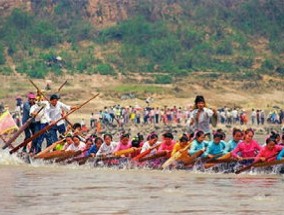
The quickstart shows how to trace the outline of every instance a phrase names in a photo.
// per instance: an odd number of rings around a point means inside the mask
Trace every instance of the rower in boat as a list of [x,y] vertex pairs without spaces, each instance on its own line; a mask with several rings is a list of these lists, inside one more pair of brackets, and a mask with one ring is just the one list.
[[226,153],[226,146],[224,142],[222,142],[223,135],[222,134],[217,132],[213,136],[213,140],[209,142],[208,146],[206,150],[203,155],[203,157],[211,159],[215,158],[220,157]]
[[190,156],[194,155],[196,153],[201,150],[204,152],[206,151],[206,148],[208,144],[205,140],[205,136],[204,132],[200,130],[195,133],[195,137],[188,152]]
[[[127,132],[126,134],[122,134],[120,138],[120,140],[118,144],[114,150],[113,149],[113,153],[123,150],[130,149],[132,146],[130,139],[130,136]],[[130,155],[131,154],[127,154],[125,155],[121,155],[124,156],[129,157]]]
[[80,151],[78,150],[83,151],[85,149],[86,145],[84,142],[80,141],[80,140],[79,136],[75,135],[72,138],[73,142],[74,143],[70,144],[66,150],[67,151]]
[[254,135],[254,131],[251,129],[246,129],[245,132],[244,138],[231,153],[233,157],[234,157],[241,161],[242,160],[245,158],[252,158],[252,159],[251,163],[253,160],[253,158],[255,158],[259,152],[260,150],[261,152],[262,147],[257,141],[253,139]]
[[226,147],[226,151],[229,152],[233,151],[237,146],[240,141],[242,140],[243,136],[243,134],[241,130],[236,128],[235,129],[234,127],[232,136],[233,138],[228,141]]
[[94,145],[88,150],[86,156],[88,156],[95,157],[97,153],[103,142],[103,139],[100,137],[96,137],[94,141]]
[[272,137],[269,137],[266,141],[266,145],[262,148],[257,156],[256,155],[255,162],[261,161],[263,162],[267,161],[268,162],[276,160],[277,156],[279,153],[284,147],[284,146],[278,145],[277,144],[277,140]]
[[117,144],[117,143],[113,141],[113,138],[111,134],[104,134],[103,137],[104,141],[100,148],[99,149],[96,155],[99,156],[105,156],[113,153],[115,148],[116,148]]
[[158,150],[159,152],[164,151],[168,152],[167,153],[165,157],[165,158],[169,158],[171,155],[171,153],[174,147],[175,143],[174,138],[172,133],[168,132],[166,132],[166,133],[162,135],[163,139],[161,144]]
[[188,155],[188,150],[186,150],[187,147],[191,147],[188,145],[192,144],[188,141],[190,141],[187,135],[185,134],[183,134],[179,140],[179,141],[176,142],[173,149],[171,153],[172,158],[178,151],[181,152],[180,157],[176,159],[177,162],[183,164],[181,165],[185,165],[189,162],[190,158],[189,153]]

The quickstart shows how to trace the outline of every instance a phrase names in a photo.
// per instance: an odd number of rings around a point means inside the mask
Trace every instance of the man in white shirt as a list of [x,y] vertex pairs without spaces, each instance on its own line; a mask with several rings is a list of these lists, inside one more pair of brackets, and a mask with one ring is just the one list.
[[[36,133],[37,132],[48,126],[51,120],[49,116],[49,102],[47,101],[38,101],[37,103],[30,108],[30,114],[31,116],[35,115],[43,106],[43,108],[38,114],[35,118],[35,122],[38,124]],[[51,145],[53,142],[49,131],[47,131],[38,137],[33,145],[33,150],[35,154],[39,153],[41,151],[42,145],[43,140],[46,139],[47,146]]]
[[[51,124],[52,123],[60,119],[65,113],[70,111],[71,110],[76,108],[77,107],[72,107],[65,104],[59,101],[58,101],[60,97],[58,95],[54,94],[52,95],[51,95],[50,99],[49,116],[51,120]],[[60,134],[64,134],[66,131],[65,122],[64,120],[60,120],[57,124],[50,129],[52,140],[54,142],[58,141],[57,132],[57,130]]]

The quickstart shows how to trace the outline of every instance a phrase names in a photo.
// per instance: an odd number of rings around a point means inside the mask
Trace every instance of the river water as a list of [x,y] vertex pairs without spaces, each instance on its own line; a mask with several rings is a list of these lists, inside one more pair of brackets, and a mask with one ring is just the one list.
[[2,151],[0,155],[0,215],[19,214],[42,214],[46,215],[69,214],[89,215],[94,214],[208,214],[238,214],[242,215],[253,214],[284,214],[283,204],[284,200],[284,175],[270,174],[261,174],[243,173],[239,175],[219,173],[206,173],[182,170],[167,171],[144,169],[127,169],[95,168],[90,165],[79,166],[75,165],[62,166],[56,165],[48,165],[40,163],[26,164],[14,156]]

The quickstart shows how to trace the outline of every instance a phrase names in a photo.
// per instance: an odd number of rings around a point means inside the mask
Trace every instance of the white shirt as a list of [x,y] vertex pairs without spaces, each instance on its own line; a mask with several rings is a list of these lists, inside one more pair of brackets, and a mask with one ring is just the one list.
[[[56,121],[60,119],[62,116],[62,111],[63,111],[67,112],[71,110],[71,107],[59,101],[58,100],[56,106],[50,105],[49,112],[49,116],[52,121]],[[60,120],[57,124],[58,126],[62,124],[64,124],[64,120]]]
[[210,131],[210,119],[213,115],[213,111],[212,110],[207,108],[203,108],[203,111],[199,114],[199,118],[198,121],[196,120],[198,109],[193,110],[191,113],[190,120],[193,120],[194,122],[192,126],[192,128],[195,132],[197,130],[201,130],[205,133],[209,133]]
[[38,114],[35,118],[35,121],[38,122],[43,123],[41,124],[48,123],[51,121],[51,120],[49,116],[49,108],[50,106],[48,101],[39,101],[41,102],[37,102],[35,105],[31,106],[30,110],[30,114],[32,117],[32,113],[34,113],[40,110],[41,107],[44,107]]
[[86,145],[84,145],[86,144],[80,141],[79,145],[77,146],[73,145],[75,144],[73,143],[67,147],[66,151],[79,151],[79,150],[83,151],[84,150]]
[[103,143],[96,154],[97,155],[104,155],[113,153],[114,149],[116,148],[117,144],[116,142],[111,142],[110,145],[108,145],[105,143]]
[[[148,141],[145,141],[143,145],[140,153],[142,153],[147,150],[151,148],[152,147],[156,146],[161,143],[158,141],[152,146],[151,147]],[[159,150],[157,149],[153,149],[150,153],[150,155],[154,154]]]

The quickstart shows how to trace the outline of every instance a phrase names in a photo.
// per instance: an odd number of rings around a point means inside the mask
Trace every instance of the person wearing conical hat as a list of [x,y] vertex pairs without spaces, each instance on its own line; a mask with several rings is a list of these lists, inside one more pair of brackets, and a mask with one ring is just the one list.
[[196,95],[194,109],[191,113],[189,121],[189,124],[191,128],[194,132],[197,131],[202,131],[206,134],[211,134],[210,125],[210,119],[212,116],[217,114],[216,110],[212,110],[206,107],[206,105],[204,97],[202,95],[198,95],[197,97]]

